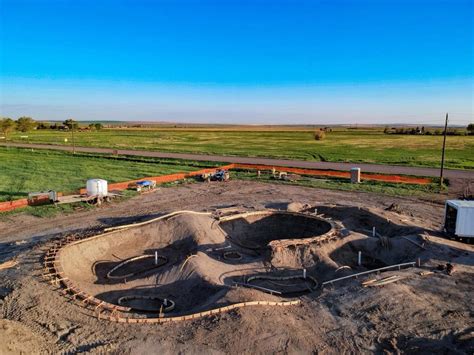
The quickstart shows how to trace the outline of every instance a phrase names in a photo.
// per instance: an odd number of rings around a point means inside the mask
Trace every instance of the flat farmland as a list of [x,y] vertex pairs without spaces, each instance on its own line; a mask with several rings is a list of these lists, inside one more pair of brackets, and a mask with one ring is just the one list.
[[[380,129],[337,129],[326,134],[326,138],[320,142],[313,139],[313,130],[293,129],[251,129],[246,127],[229,129],[213,128],[105,129],[98,131],[89,131],[75,132],[75,141],[77,146],[114,148],[121,149],[138,149],[168,152],[212,154],[251,157],[264,157],[314,161],[369,163],[414,166],[439,167],[440,163],[442,140],[442,136],[402,135],[387,135]],[[474,136],[447,136],[446,167],[456,169],[474,169]],[[27,134],[16,132],[10,137],[13,142],[56,144],[61,145],[71,145],[71,131],[35,130]]]
[[195,162],[151,159],[133,160],[94,155],[80,154],[73,155],[69,153],[45,150],[20,149],[0,147],[0,201],[22,198],[27,196],[28,192],[35,191],[53,190],[71,193],[85,186],[87,179],[94,178],[102,178],[107,180],[111,183],[131,180],[149,176],[158,176],[182,172],[187,172],[197,170],[209,165]]

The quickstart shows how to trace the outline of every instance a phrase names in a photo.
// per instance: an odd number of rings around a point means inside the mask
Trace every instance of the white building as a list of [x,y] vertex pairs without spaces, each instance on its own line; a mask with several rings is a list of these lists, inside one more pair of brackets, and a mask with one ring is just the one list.
[[474,238],[474,201],[460,200],[447,200],[445,207],[444,230],[448,235],[466,238]]

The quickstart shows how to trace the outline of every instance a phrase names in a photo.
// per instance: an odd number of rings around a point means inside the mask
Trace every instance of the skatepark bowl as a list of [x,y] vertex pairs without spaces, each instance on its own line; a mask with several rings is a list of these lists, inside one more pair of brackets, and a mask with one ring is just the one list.
[[267,293],[266,286],[279,289],[274,295],[312,292],[317,286],[317,281],[298,272],[280,270],[278,275],[258,272],[271,257],[274,244],[285,247],[285,243],[294,244],[309,241],[330,235],[334,229],[331,222],[309,214],[265,210],[218,217],[210,213],[188,212],[174,213],[134,225],[121,226],[105,233],[70,242],[61,247],[54,256],[54,266],[61,276],[63,286],[88,302],[93,302],[100,309],[109,307],[120,312],[129,312],[145,318],[176,316],[212,309],[217,304],[226,304],[225,295],[235,287],[235,277],[249,275],[246,286]]

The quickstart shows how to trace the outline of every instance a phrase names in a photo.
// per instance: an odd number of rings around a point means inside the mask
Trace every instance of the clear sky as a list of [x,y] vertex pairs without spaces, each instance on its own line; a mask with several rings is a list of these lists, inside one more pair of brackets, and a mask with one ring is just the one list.
[[450,112],[454,123],[462,124],[473,121],[474,45],[473,0],[344,0],[313,1],[293,0],[187,0],[108,0],[92,1],[70,0],[0,0],[0,115],[14,117],[26,114],[37,119],[124,120],[277,124],[292,123],[440,123],[446,111]]

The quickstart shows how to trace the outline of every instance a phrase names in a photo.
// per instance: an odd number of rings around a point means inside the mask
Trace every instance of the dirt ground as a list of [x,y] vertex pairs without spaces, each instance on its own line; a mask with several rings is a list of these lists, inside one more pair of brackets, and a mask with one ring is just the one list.
[[[283,185],[261,184],[254,182],[233,181],[225,183],[209,183],[182,185],[158,190],[123,202],[104,205],[96,209],[46,219],[20,214],[0,217],[0,263],[16,258],[18,266],[0,271],[0,353],[55,353],[59,352],[122,353],[245,353],[398,353],[474,353],[474,322],[472,300],[474,289],[474,248],[470,245],[440,238],[443,204],[410,198],[398,198],[366,193],[350,193]],[[41,261],[52,239],[73,234],[93,234],[107,227],[146,220],[177,210],[211,211],[232,206],[247,211],[269,209],[285,210],[306,206],[335,223],[343,237],[319,247],[310,246],[298,253],[274,252],[267,261],[280,268],[305,268],[319,283],[358,271],[420,259],[423,267],[390,271],[364,278],[347,280],[298,296],[301,305],[284,307],[254,306],[196,320],[157,325],[123,324],[97,319],[41,277],[43,271]],[[178,301],[192,305],[280,299],[256,289],[225,287],[225,283],[218,285],[219,266],[212,259],[213,267],[206,268],[206,263],[192,261],[212,287],[202,291],[200,283],[183,283]],[[77,260],[70,264],[70,272],[80,285],[97,295],[105,292],[86,271],[73,273],[84,265]],[[192,221],[177,218],[173,231],[179,226],[183,236],[190,233],[187,226],[191,225],[201,230],[196,235],[221,243],[217,236],[206,236],[206,220]],[[394,275],[402,277],[399,281],[380,287],[361,287],[361,281],[374,276],[380,278]],[[372,226],[390,242],[382,248],[379,238],[370,237]],[[434,269],[449,262],[456,267],[452,275]],[[364,258],[362,266],[357,265],[357,250],[362,250]],[[161,273],[159,280],[166,286],[167,275],[173,275],[170,269],[165,275]],[[170,253],[165,256],[184,258],[190,250],[183,253]],[[420,271],[437,271],[429,276],[421,276]],[[104,298],[113,302],[114,296],[107,293]],[[351,266],[350,270],[337,271],[342,266]],[[154,244],[147,244],[142,249],[156,248]],[[164,233],[169,226],[157,226]],[[424,245],[419,247],[405,238]],[[185,313],[195,306],[180,310]]]

